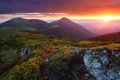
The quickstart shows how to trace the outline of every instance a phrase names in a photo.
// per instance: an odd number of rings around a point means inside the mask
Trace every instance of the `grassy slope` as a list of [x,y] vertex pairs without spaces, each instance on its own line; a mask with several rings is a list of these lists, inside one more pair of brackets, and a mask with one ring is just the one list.
[[[56,73],[60,75],[59,76],[63,77],[68,73],[66,73],[69,67],[69,63],[73,54],[70,52],[76,48],[80,47],[84,49],[85,48],[102,48],[106,47],[111,48],[120,48],[120,44],[114,44],[114,45],[108,42],[104,42],[86,41],[79,41],[71,40],[60,38],[54,38],[50,36],[46,36],[39,34],[30,33],[24,32],[19,32],[16,36],[10,37],[8,37],[2,40],[1,41],[2,47],[0,44],[1,49],[0,54],[0,56],[4,62],[4,65],[3,63],[1,67],[0,65],[0,72],[8,72],[1,76],[1,79],[4,80],[22,80],[20,79],[29,80],[41,80],[41,66],[42,66],[47,55],[52,54],[49,58],[50,58],[52,64],[53,62],[56,67]],[[28,45],[31,49],[32,50],[30,54],[22,61],[20,61],[20,57],[21,49],[22,49],[24,45]],[[7,68],[5,69],[10,71],[1,71],[5,68]],[[56,52],[55,53],[55,48],[58,48],[58,51]],[[17,65],[13,65],[14,62]],[[15,51],[17,50],[18,52],[16,53]],[[8,67],[11,66],[13,67]]]

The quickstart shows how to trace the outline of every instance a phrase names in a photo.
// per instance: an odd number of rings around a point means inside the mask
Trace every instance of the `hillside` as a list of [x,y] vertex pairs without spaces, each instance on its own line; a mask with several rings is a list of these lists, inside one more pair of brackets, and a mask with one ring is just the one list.
[[113,41],[120,42],[120,32],[115,32],[117,33],[112,33],[99,36],[91,38],[87,39],[89,40],[96,41]]
[[[44,35],[35,33],[25,32],[20,32],[16,34],[16,35],[4,37],[2,40],[0,37],[0,80],[76,80],[74,79],[81,80],[97,80],[95,79],[96,75],[95,74],[91,75],[91,73],[85,68],[87,67],[92,69],[93,72],[94,70],[94,69],[90,67],[85,65],[83,59],[86,48],[88,48],[94,51],[94,49],[98,50],[99,51],[106,49],[106,48],[111,49],[117,48],[120,49],[120,45],[115,43],[114,42],[114,46],[110,43],[106,42],[86,41],[73,40],[69,39],[60,38],[49,36]],[[28,46],[31,50],[30,52],[26,57],[22,57],[21,54],[24,47],[24,46]],[[120,65],[119,62],[118,58],[115,58],[113,57],[115,64]],[[81,48],[83,51],[78,53],[78,52]],[[114,67],[113,63],[111,63],[110,62],[111,68],[113,64],[113,68]],[[93,58],[92,61],[95,62],[95,61],[93,60],[97,58]],[[97,56],[93,56],[91,57],[95,57]],[[96,54],[98,53],[97,51]],[[101,76],[102,79],[104,80]]]
[[96,34],[87,30],[87,29],[82,26],[77,24],[66,18],[61,18],[60,20],[49,23],[45,22],[46,21],[31,19],[31,20],[20,18],[16,18],[9,20],[4,23],[0,24],[0,34],[5,34],[3,35],[7,34],[8,35],[12,33],[12,34],[18,32],[24,31],[33,32],[41,33],[43,34],[50,35],[58,37],[70,38],[75,39],[84,39],[89,38],[95,36],[96,36]]
[[90,37],[97,35],[96,34],[89,31],[85,28],[82,26],[77,24],[66,18],[61,18],[60,20],[52,22],[53,23],[50,23],[51,28],[48,30],[47,31],[48,33],[54,35],[67,38],[78,39],[84,39]]
[[[113,34],[112,35],[112,38],[109,38],[105,37],[109,35],[107,35],[103,37],[106,41],[102,42],[99,38],[100,41],[89,41],[77,40],[79,36],[81,37],[86,36],[90,34],[88,30],[88,34],[85,29],[82,25],[80,29],[78,24],[74,23],[68,19],[67,18],[63,18],[57,21],[51,22],[53,23],[49,23],[39,20],[28,20],[19,18],[15,18],[1,25],[0,32],[0,63],[0,80],[111,80],[120,79],[120,69],[120,58],[119,60],[120,54],[120,44],[115,40],[120,40],[116,37],[119,37],[119,33]],[[70,36],[66,34],[68,34],[76,36],[74,37],[70,37],[73,39],[68,39]],[[23,55],[23,53],[27,48],[30,50]],[[83,36],[78,35],[75,33],[79,34],[79,31],[82,35]],[[108,39],[112,39],[112,44]],[[86,32],[86,34],[82,33]],[[111,35],[111,34],[109,34],[110,37]],[[57,34],[60,33],[62,34]]]

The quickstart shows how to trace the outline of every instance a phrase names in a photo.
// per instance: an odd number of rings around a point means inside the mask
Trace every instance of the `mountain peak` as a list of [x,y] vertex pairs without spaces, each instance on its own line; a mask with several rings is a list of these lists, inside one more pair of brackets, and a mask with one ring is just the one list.
[[20,17],[17,17],[10,20],[26,20]]
[[14,18],[9,20],[8,21],[12,22],[10,21],[14,22],[18,21],[16,22],[20,22],[23,21],[21,22],[26,21],[26,19],[19,17]]
[[71,20],[65,17],[62,18],[57,21],[62,22],[73,22]]
[[59,20],[70,20],[68,18],[64,17],[63,17]]

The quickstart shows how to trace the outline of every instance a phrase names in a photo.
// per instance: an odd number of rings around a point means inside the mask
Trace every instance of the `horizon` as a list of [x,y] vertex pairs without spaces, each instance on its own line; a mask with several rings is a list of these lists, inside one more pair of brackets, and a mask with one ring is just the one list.
[[34,19],[43,20],[49,23],[53,21],[56,21],[62,18],[63,17],[69,18],[69,19],[78,24],[83,26],[87,29],[94,32],[94,31],[99,33],[102,34],[109,33],[113,31],[119,31],[120,29],[118,26],[119,26],[120,16],[120,5],[119,7],[120,1],[118,0],[99,0],[95,1],[91,0],[78,0],[76,1],[72,0],[66,1],[68,0],[52,0],[51,2],[48,0],[13,0],[14,1],[8,0],[1,0],[0,3],[1,6],[0,11],[0,24],[4,22],[13,18],[20,17],[26,19]]
[[[20,16],[20,18],[29,19],[36,19],[40,20],[49,21],[51,20],[52,21],[58,20],[64,17],[65,17],[72,20],[83,20],[81,21],[86,20],[95,20],[102,21],[106,19],[107,20],[113,21],[120,20],[120,16],[106,16],[108,15],[104,16],[99,16],[95,17],[95,16],[90,17],[84,16],[72,16],[74,17],[68,16],[63,16],[53,17],[49,17],[45,16],[48,18],[43,17],[39,17],[35,16],[35,13],[34,16],[36,17],[32,17],[28,16],[30,17],[24,17],[32,14],[33,16],[32,12],[31,14],[27,13],[29,14],[24,13],[27,14],[23,16],[19,15],[15,16],[17,15],[2,14],[0,14],[0,22],[4,22],[11,19],[15,18],[19,18]],[[53,14],[52,13],[52,15],[53,15]]]
[[[120,31],[120,27],[118,26],[120,26],[119,21],[120,23],[120,20],[113,20],[107,21],[96,19],[84,19],[78,20],[80,19],[76,20],[78,19],[70,19],[72,21],[82,26],[90,31],[91,31],[100,35],[111,33],[118,32]],[[43,20],[44,21],[50,23],[54,21],[61,20],[59,19],[65,18],[69,19],[70,18],[64,17],[60,17],[62,18],[51,20]],[[4,21],[1,21],[0,24],[1,24],[7,21],[8,20]],[[15,17],[18,18],[23,18],[21,17]],[[36,19],[38,20],[42,20],[42,19]],[[24,17],[23,19],[25,19]]]
[[[38,18],[26,18],[18,16],[16,17],[15,17],[3,19],[1,20],[0,18],[0,23],[2,23],[15,18],[21,18],[31,20],[29,19],[42,20],[48,22],[56,21],[60,19],[65,18],[70,19],[70,20],[75,22],[76,21],[99,21],[104,22],[104,19],[105,18],[98,18],[100,19],[96,18],[94,18],[88,19],[90,18],[86,19],[88,18],[79,19],[73,18],[74,19],[64,16],[57,18],[53,19],[55,18],[46,19]],[[108,22],[116,21],[120,21],[120,19],[110,19]],[[108,21],[105,21],[106,22]]]

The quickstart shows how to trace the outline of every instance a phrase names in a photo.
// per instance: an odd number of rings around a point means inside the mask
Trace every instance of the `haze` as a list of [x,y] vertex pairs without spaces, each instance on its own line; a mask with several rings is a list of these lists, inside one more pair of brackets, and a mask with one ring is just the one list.
[[120,31],[120,20],[115,20],[108,22],[104,22],[100,20],[76,20],[73,22],[75,22],[83,26],[89,30],[91,30],[91,31],[96,33],[99,34],[105,34],[109,33],[118,32]]

